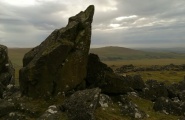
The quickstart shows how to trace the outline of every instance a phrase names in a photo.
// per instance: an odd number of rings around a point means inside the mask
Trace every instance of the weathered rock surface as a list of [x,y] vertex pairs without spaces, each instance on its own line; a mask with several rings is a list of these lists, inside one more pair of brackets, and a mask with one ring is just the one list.
[[179,92],[178,96],[180,100],[185,102],[185,90],[184,90],[180,92]]
[[159,82],[155,80],[147,80],[146,82],[146,86],[142,91],[140,94],[141,96],[152,101],[154,101],[160,97],[168,97],[169,93],[168,95],[168,91],[166,86],[163,82]]
[[69,99],[65,100],[61,108],[62,108],[63,111],[66,111],[68,116],[70,120],[95,120],[95,118],[94,113],[97,106],[100,98],[100,94],[101,90],[99,88],[95,88],[93,89],[89,89],[81,91],[78,91],[71,95]]
[[58,108],[56,105],[52,105],[48,107],[48,108],[43,115],[42,115],[36,120],[66,120],[67,118],[66,119],[64,115],[62,115],[62,113]]
[[11,84],[10,83],[7,87],[7,88],[3,93],[3,99],[5,100],[12,99],[16,99],[21,96],[20,90],[18,86],[15,86]]
[[87,73],[86,82],[87,85],[90,86],[94,84],[98,84],[102,79],[104,79],[106,73],[113,73],[113,70],[105,64],[101,62],[98,56],[98,55],[91,53],[90,53],[88,57]]
[[185,96],[184,98],[185,92],[185,86],[184,88],[185,84],[185,80],[183,80],[177,83],[174,83],[170,85],[167,87],[169,95],[170,98],[179,97],[180,99],[185,101]]
[[14,84],[15,80],[14,82],[14,70],[13,66],[8,57],[8,51],[6,46],[0,45],[0,98],[4,97],[3,96],[3,91],[7,89],[7,87],[6,89],[7,85],[12,84]]
[[166,114],[181,115],[185,115],[185,103],[181,101],[180,102],[178,98],[177,98],[173,100],[172,100],[168,98],[160,97],[162,98],[158,98],[154,105],[154,110],[164,112]]
[[122,114],[128,116],[129,116],[134,119],[143,119],[147,116],[146,113],[139,108],[138,108],[136,104],[135,104],[130,100],[129,99],[127,96],[120,96],[120,101],[119,106],[120,104]]
[[0,117],[1,117],[5,115],[10,113],[10,112],[15,110],[15,108],[14,104],[13,104],[9,102],[4,100],[0,100]]
[[60,92],[65,92],[69,90],[77,88],[78,85],[85,85],[84,80],[86,76],[86,68],[91,39],[91,24],[93,19],[94,9],[94,5],[90,5],[85,11],[78,14],[70,18],[68,24],[65,28],[58,29],[52,32],[45,41],[44,41],[38,46],[34,48],[24,56],[23,63],[23,67],[20,71],[20,88],[23,95],[29,96],[35,98],[46,96],[56,95]]
[[90,54],[89,57],[88,62],[87,73],[86,82],[88,87],[92,88],[97,87],[101,88],[103,93],[110,94],[124,94],[128,92],[130,92],[136,90],[141,90],[145,87],[145,83],[143,81],[140,76],[121,76],[117,74],[115,74],[111,68],[110,68],[105,64],[101,62],[98,56],[94,54]]
[[111,100],[111,96],[110,98],[109,96],[104,94],[100,94],[100,96],[99,105],[103,108],[105,108],[110,107],[108,106],[113,104],[112,98]]

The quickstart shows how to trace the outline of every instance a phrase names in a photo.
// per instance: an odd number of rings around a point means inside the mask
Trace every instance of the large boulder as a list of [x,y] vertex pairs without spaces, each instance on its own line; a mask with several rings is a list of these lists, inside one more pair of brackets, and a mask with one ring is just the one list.
[[105,64],[101,62],[98,56],[94,54],[91,53],[89,56],[87,70],[87,75],[86,79],[87,87],[92,88],[98,87],[102,89],[102,93],[111,94],[125,94],[132,91],[137,90],[141,91],[145,86],[145,84],[141,78],[141,77],[137,75],[135,76],[121,76],[117,74],[114,73],[112,69]]
[[88,57],[87,73],[86,82],[88,86],[95,85],[93,84],[97,84],[103,79],[104,79],[106,73],[113,73],[113,70],[105,64],[101,62],[98,56],[98,55],[91,53],[90,53]]
[[94,115],[95,109],[96,109],[100,99],[100,95],[101,89],[97,88],[93,88],[95,89],[89,89],[75,92],[75,93],[71,95],[69,99],[65,100],[61,108],[62,108],[62,111],[67,111],[67,114],[70,120],[95,120],[95,116]]
[[100,82],[93,87],[99,87],[101,88],[103,93],[110,94],[126,94],[128,92],[139,91],[139,92],[146,87],[145,86],[145,85],[143,81],[140,76],[120,76],[114,73],[106,73],[104,78],[99,81]]
[[14,70],[13,66],[8,57],[8,50],[6,46],[0,45],[0,98],[2,98],[3,91],[6,90],[6,86],[10,84],[14,84],[15,80],[14,82]]
[[54,95],[58,94],[60,92],[65,92],[76,88],[80,85],[85,85],[84,80],[86,76],[86,68],[88,57],[88,53],[90,48],[91,36],[91,24],[93,19],[94,9],[94,5],[90,5],[84,12],[81,12],[75,16],[71,17],[66,27],[53,31],[40,45],[32,49],[32,50],[25,54],[23,61],[23,67],[20,71],[20,87],[22,94],[31,97],[35,98]]

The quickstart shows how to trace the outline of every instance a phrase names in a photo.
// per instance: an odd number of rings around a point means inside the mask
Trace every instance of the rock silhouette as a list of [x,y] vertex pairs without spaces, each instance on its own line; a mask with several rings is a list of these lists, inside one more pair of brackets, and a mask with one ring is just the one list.
[[8,51],[6,46],[0,45],[0,98],[4,97],[1,95],[3,95],[3,91],[7,89],[7,87],[6,89],[7,85],[12,84],[14,84],[15,80],[14,82],[14,70],[13,66],[8,57]]
[[85,87],[85,82],[84,78],[86,77],[86,69],[91,39],[91,24],[93,20],[94,10],[94,5],[90,5],[84,12],[81,12],[75,16],[71,17],[66,27],[53,31],[40,45],[34,48],[30,52],[26,53],[23,59],[23,68],[19,71],[20,77],[20,87],[22,94],[31,97],[35,98],[55,95],[59,93],[68,91],[76,88],[79,86]]
[[86,79],[87,87],[91,88],[95,88],[97,87],[101,88],[102,92],[102,93],[109,94],[126,94],[127,92],[131,92],[135,90],[139,90],[140,91],[145,87],[145,83],[144,82],[141,78],[142,77],[137,75],[135,76],[121,76],[117,74],[114,73],[112,69],[105,64],[100,61],[99,57],[95,54],[90,53],[89,56],[87,70],[87,75]]

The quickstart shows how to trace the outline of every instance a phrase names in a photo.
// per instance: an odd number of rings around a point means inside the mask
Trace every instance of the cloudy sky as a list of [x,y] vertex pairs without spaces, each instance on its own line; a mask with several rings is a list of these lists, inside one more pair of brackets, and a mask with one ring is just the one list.
[[69,17],[74,15],[83,10],[89,5],[91,4],[95,5],[95,14],[93,23],[92,40],[92,47],[111,46],[121,46],[134,48],[135,47],[185,47],[185,0],[0,0],[0,43],[8,46],[9,47],[33,47],[41,43],[53,30],[58,28],[65,27],[67,23]]

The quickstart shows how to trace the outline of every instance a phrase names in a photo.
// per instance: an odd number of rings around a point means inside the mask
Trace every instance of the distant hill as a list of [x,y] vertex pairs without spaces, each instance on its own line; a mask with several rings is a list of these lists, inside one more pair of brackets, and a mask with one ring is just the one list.
[[[95,48],[91,48],[90,53],[94,53],[99,55],[100,59],[104,61],[108,61],[125,60],[133,60],[150,59],[172,59],[181,58],[185,59],[185,53],[177,53],[169,51],[164,50],[160,49],[162,50],[148,49],[143,49],[137,50],[128,48],[112,46],[108,46],[110,47]],[[9,56],[15,67],[16,66],[21,67],[22,65],[22,60],[24,56],[24,54],[31,50],[31,48],[9,48]]]
[[107,47],[97,48],[92,48],[90,51],[90,53],[93,53],[98,54],[101,60],[106,61],[123,60],[127,60],[144,59],[164,59],[168,58],[167,59],[171,58],[175,59],[173,58],[185,58],[185,54],[183,53],[167,52],[169,51],[162,52],[162,50],[158,51],[152,50],[136,50],[128,48],[120,47],[111,46]]
[[106,54],[114,55],[116,52],[117,56],[118,54],[121,55],[126,54],[124,55],[133,54],[142,54],[143,52],[144,51],[136,50],[132,49],[123,47],[109,46],[108,47],[96,48],[91,48],[90,52],[97,53],[101,55]]
[[139,48],[138,50],[146,51],[155,52],[165,52],[178,53],[185,53],[185,48],[179,47],[176,47],[172,48]]
[[132,59],[133,57],[135,58],[136,56],[140,57],[138,56],[143,56],[144,54],[144,52],[137,50],[127,48],[121,47],[115,47],[111,46],[109,47],[95,48],[91,48],[90,53],[93,53],[98,54],[101,60],[115,60],[128,59]]

